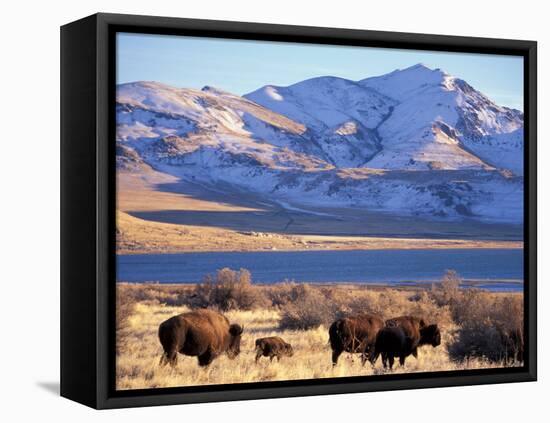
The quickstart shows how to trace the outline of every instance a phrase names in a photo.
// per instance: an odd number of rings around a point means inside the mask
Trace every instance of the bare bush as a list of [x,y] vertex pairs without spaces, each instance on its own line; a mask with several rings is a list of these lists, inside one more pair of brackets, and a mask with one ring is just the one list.
[[451,305],[453,318],[459,326],[455,340],[449,347],[449,352],[454,359],[461,359],[475,357],[482,357],[492,361],[523,360],[523,304],[521,295],[506,296],[505,297],[477,290],[465,290]]
[[298,284],[290,288],[288,295],[294,300],[286,303],[282,309],[279,324],[279,329],[306,330],[316,328],[322,325],[328,325],[333,319],[336,312],[336,307],[320,290],[312,287],[307,284]]
[[136,303],[135,292],[130,289],[128,289],[124,286],[117,286],[116,299],[116,330],[117,336],[116,349],[117,353],[121,353],[124,348],[125,348],[129,325],[129,319],[133,312]]
[[251,273],[246,269],[241,269],[237,271],[228,268],[224,268],[217,271],[216,275],[207,275],[204,279],[202,284],[197,285],[189,300],[190,305],[197,307],[215,307],[223,311],[234,310],[248,310],[267,306],[267,301],[262,290],[252,285]]
[[269,286],[265,287],[266,297],[271,303],[271,305],[277,308],[281,308],[287,304],[295,301],[297,297],[298,290],[297,289],[300,285],[293,281],[286,280],[284,282]]
[[411,295],[411,291],[400,291],[392,289],[382,289],[331,287],[317,287],[299,284],[292,286],[286,286],[285,296],[288,300],[282,308],[280,328],[297,329],[304,329],[316,327],[322,324],[328,326],[337,318],[345,317],[358,314],[375,314],[386,320],[401,315],[412,315],[424,318],[428,321],[446,325],[452,322],[449,306],[439,307],[426,291],[419,291]]
[[444,275],[440,283],[433,284],[430,293],[432,299],[436,302],[439,307],[449,305],[460,296],[460,287],[462,280],[458,273],[454,270],[447,270]]
[[127,286],[117,286],[116,299],[116,330],[120,331],[128,327],[128,321],[133,311],[135,305],[138,300],[136,300],[135,291]]

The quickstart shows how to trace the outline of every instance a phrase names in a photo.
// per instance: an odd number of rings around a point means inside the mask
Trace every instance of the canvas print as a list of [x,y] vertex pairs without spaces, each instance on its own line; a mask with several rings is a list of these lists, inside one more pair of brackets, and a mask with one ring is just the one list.
[[523,366],[524,218],[524,170],[523,57],[510,56],[124,33],[116,34],[116,246],[116,390],[125,390],[486,369]]

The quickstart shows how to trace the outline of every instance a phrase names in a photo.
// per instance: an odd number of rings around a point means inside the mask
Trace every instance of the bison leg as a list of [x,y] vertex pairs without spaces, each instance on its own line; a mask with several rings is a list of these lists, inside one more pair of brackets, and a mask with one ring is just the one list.
[[270,362],[272,362],[275,356],[276,355],[272,355],[268,356],[270,357]]
[[412,352],[412,356],[413,355],[415,359],[418,359],[418,349],[416,348],[414,348]]
[[258,349],[256,352],[255,362],[257,363],[262,355],[262,351]]
[[334,350],[332,354],[332,365],[335,366],[337,364],[339,356],[341,355],[343,351],[341,350]]
[[371,350],[367,349],[365,351],[361,353],[361,363],[363,367],[368,359],[370,361],[374,353],[369,351]]
[[523,345],[520,345],[518,349],[516,357],[518,362],[523,362],[524,360],[524,354]]
[[370,345],[366,347],[362,356],[362,361],[363,367],[367,359],[371,364],[373,366],[374,366],[378,357],[380,353],[376,351],[376,349],[375,345]]
[[387,368],[387,361],[388,357],[387,353],[383,352],[385,353],[382,353],[382,359],[383,367],[386,368]]
[[389,354],[389,363],[390,371],[393,367],[394,363],[394,358],[393,354]]
[[380,351],[378,351],[377,352],[376,347],[372,347],[369,357],[370,364],[374,367],[375,363],[376,365],[376,360],[378,360],[378,356],[380,355]]
[[198,358],[199,366],[204,367],[210,365],[216,356],[209,348],[206,352],[201,355],[198,356]]
[[404,355],[400,355],[399,360],[400,365],[403,366],[405,365],[405,357]]
[[369,360],[372,366],[374,367],[377,360],[380,354],[379,352],[374,351],[370,353]]
[[175,367],[177,363],[177,351],[171,351],[169,352],[164,352],[161,357],[160,360],[159,365],[161,366],[165,366],[170,363],[171,367]]

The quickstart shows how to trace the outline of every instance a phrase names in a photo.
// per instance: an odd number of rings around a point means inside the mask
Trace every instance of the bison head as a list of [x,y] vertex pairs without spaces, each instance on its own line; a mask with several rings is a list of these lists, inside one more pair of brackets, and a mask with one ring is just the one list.
[[437,324],[433,324],[421,328],[420,331],[421,338],[420,343],[425,345],[430,344],[435,348],[441,344],[441,337],[440,330]]
[[229,329],[230,339],[229,346],[227,352],[228,358],[233,359],[240,354],[240,350],[241,336],[243,332],[244,328],[237,324],[232,324]]
[[290,344],[286,343],[285,346],[285,353],[290,357],[292,357],[294,353],[292,346]]

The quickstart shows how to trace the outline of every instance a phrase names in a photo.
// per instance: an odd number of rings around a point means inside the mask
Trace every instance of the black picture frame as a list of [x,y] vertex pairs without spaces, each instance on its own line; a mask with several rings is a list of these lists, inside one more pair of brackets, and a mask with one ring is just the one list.
[[[99,13],[61,27],[61,395],[94,408],[112,408],[330,394],[531,381],[537,378],[537,307],[536,228],[537,45],[535,41],[525,41],[342,29],[109,14]],[[519,55],[524,57],[525,173],[524,261],[525,265],[525,342],[527,352],[524,367],[512,368],[353,377],[296,381],[251,383],[121,391],[114,390],[115,222],[115,115],[115,48],[114,35],[119,31],[157,34],[198,35],[210,37],[424,50]]]

